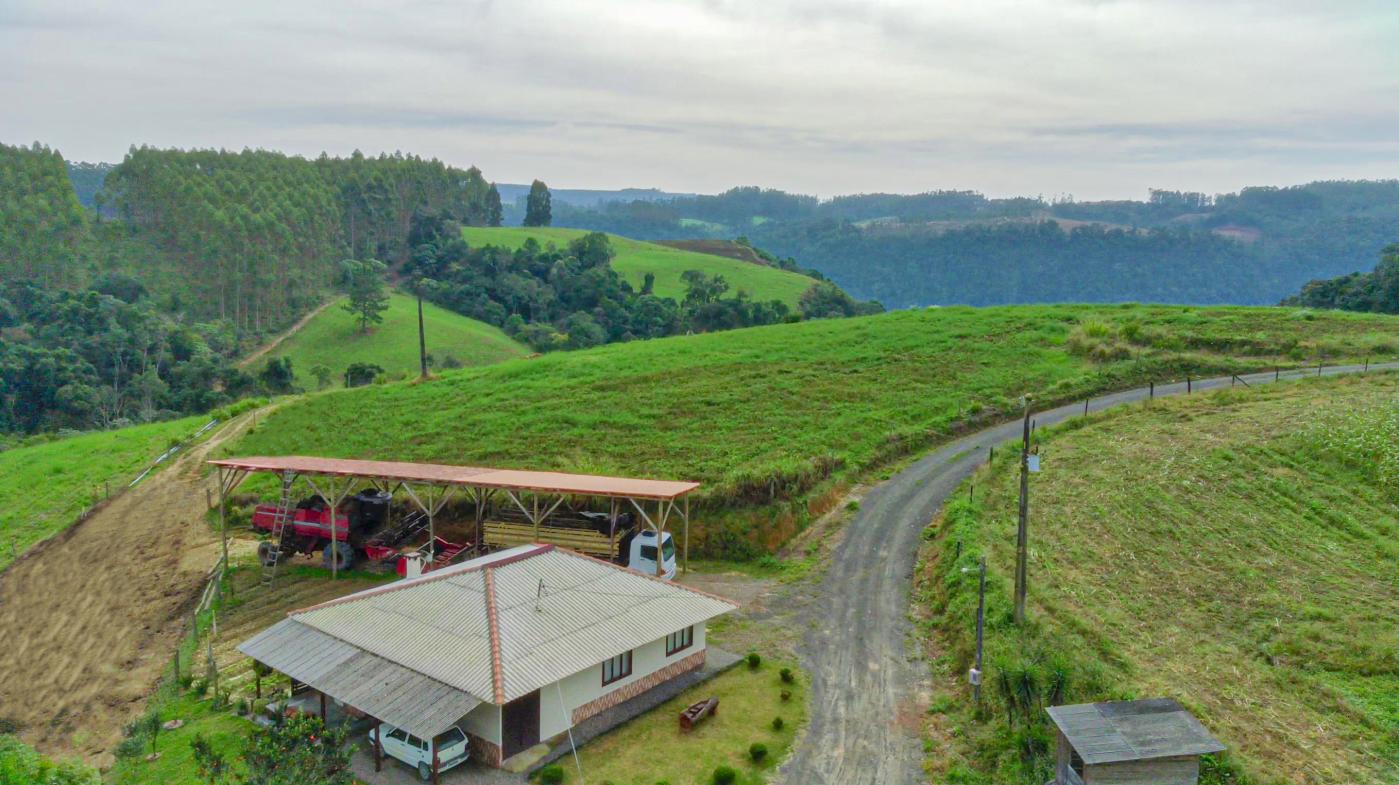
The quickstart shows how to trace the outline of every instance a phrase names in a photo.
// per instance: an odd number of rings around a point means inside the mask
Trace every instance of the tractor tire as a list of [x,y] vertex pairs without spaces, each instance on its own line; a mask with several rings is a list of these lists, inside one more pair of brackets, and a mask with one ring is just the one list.
[[424,782],[430,781],[432,773],[431,768],[427,763],[419,762],[417,765],[417,771],[419,779]]
[[339,541],[327,545],[323,551],[323,568],[328,569],[334,569],[344,571],[352,568],[355,563],[355,555],[354,550],[347,542]]
[[261,565],[265,567],[272,567],[278,562],[276,545],[269,541],[263,541],[258,544],[257,553],[258,560]]

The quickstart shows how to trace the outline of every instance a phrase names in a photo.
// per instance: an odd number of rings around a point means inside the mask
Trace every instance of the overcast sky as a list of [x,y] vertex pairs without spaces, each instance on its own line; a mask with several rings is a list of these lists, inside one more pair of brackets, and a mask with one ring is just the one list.
[[118,161],[130,145],[275,149],[306,155],[400,150],[481,168],[492,181],[524,183],[537,176],[557,187],[650,187],[706,193],[748,183],[816,194],[967,188],[997,194],[1141,199],[1149,186],[1227,192],[1249,184],[1291,184],[1315,179],[1399,177],[1399,0],[1020,0],[924,0],[920,2],[717,0],[561,0],[369,2],[132,0],[108,3],[0,0],[0,142],[56,145],[69,159]]

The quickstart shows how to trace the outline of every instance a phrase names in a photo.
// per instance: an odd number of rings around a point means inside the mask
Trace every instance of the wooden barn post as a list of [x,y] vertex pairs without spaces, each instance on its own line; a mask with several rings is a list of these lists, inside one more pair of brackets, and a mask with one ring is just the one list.
[[374,751],[375,771],[379,773],[382,769],[382,759],[383,755],[382,746],[382,729],[383,725],[382,721],[376,719],[375,734],[375,746]]

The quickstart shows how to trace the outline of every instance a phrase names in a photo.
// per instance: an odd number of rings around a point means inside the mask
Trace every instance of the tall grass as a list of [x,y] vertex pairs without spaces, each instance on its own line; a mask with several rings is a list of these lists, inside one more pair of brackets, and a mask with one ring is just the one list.
[[966,728],[962,752],[989,782],[1043,782],[1052,752],[1043,706],[1063,702],[1170,696],[1179,699],[1229,746],[1227,755],[1207,761],[1203,782],[1383,782],[1384,762],[1398,759],[1399,636],[1392,620],[1398,616],[1399,507],[1375,470],[1394,451],[1393,420],[1399,405],[1399,375],[1390,373],[1232,390],[1117,410],[1039,432],[1044,471],[1031,477],[1029,618],[1020,628],[1010,623],[1019,465],[1013,450],[973,477],[978,499],[969,502],[964,488],[930,532],[929,577],[919,588],[953,672],[963,673],[973,659],[977,588],[975,565],[983,555],[988,561],[984,714],[959,711]]

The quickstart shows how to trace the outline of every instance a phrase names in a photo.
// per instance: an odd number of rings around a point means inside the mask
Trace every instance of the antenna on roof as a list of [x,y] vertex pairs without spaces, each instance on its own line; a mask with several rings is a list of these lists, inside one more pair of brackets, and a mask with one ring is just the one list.
[[545,590],[544,580],[540,577],[538,584],[536,603],[535,607],[535,611],[538,612],[541,610],[540,603]]

